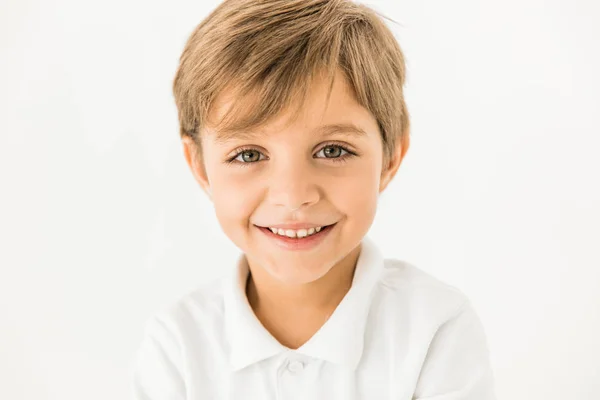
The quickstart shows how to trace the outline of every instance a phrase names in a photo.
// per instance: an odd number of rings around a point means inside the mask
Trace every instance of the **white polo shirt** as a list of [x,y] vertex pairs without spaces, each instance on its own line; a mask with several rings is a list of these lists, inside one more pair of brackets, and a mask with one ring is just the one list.
[[244,255],[240,254],[232,274],[215,284],[204,285],[160,309],[147,322],[143,339],[132,367],[132,393],[135,400],[273,399],[374,400],[495,400],[494,381],[484,329],[468,298],[458,289],[442,282],[407,262],[384,258],[372,239],[364,237],[351,288],[329,319],[311,339],[295,351],[283,346],[264,328],[251,309],[244,291],[249,271]]

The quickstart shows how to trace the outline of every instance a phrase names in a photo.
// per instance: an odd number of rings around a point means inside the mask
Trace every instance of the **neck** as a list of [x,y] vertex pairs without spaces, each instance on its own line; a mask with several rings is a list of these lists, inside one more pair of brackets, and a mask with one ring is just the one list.
[[286,285],[273,279],[260,268],[252,268],[247,282],[246,291],[249,303],[255,312],[259,310],[263,313],[276,314],[293,314],[333,312],[351,287],[357,260],[362,246],[359,245],[333,267],[322,277],[312,282],[300,285]]

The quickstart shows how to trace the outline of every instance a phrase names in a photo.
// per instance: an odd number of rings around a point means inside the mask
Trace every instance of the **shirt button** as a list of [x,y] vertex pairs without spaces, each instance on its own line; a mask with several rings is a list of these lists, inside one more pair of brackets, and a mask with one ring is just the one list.
[[292,360],[288,365],[288,368],[290,372],[295,373],[301,372],[303,370],[304,366],[302,362],[296,360]]

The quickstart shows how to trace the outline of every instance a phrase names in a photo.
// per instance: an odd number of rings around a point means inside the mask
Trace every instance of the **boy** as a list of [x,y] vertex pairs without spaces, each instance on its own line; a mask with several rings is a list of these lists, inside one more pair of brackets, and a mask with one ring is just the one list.
[[345,0],[225,0],[194,30],[185,47],[174,82],[185,159],[198,183],[212,200],[220,226],[241,251],[231,275],[217,284],[200,287],[157,313],[148,322],[133,374],[133,393],[137,400],[230,399],[370,399],[495,400],[486,337],[476,313],[464,294],[406,262],[385,258],[367,235],[375,215],[378,197],[393,178],[409,146],[409,118],[403,95],[405,76],[404,57],[391,32],[372,10]]

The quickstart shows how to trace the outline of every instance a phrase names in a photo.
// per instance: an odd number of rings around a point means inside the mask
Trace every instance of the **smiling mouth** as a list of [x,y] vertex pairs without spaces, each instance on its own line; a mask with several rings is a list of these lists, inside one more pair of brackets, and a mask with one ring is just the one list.
[[[270,235],[284,239],[293,240],[301,240],[312,237],[317,236],[321,236],[321,234],[328,231],[338,223],[335,223],[321,226],[318,232],[313,228],[309,229],[289,229],[296,232],[303,230],[308,231],[313,233],[302,236],[289,236],[285,234],[275,233],[268,227],[266,227],[255,225],[258,228],[262,230]],[[283,229],[283,231],[287,231],[288,229]]]

